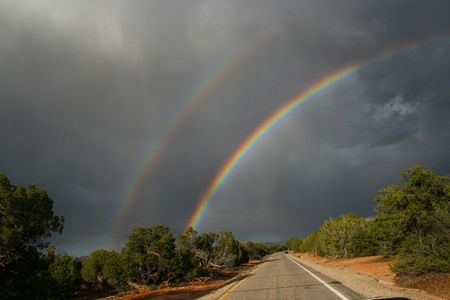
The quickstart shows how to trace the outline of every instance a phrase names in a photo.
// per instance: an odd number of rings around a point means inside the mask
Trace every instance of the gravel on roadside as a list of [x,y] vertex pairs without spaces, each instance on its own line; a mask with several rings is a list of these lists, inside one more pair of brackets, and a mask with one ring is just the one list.
[[[419,290],[409,289],[396,286],[387,282],[381,282],[369,275],[355,273],[346,269],[340,269],[316,263],[304,258],[300,258],[294,255],[289,254],[290,257],[311,269],[319,272],[326,276],[337,280],[355,292],[362,295],[368,299],[377,297],[398,296],[408,297],[417,300],[435,300],[446,299],[441,297],[435,296]],[[212,300],[220,298],[225,293],[235,285],[239,281],[233,280],[229,283],[207,295],[200,298],[202,300]],[[246,274],[240,274],[240,278],[244,278]],[[247,274],[253,270],[251,269],[246,271]],[[256,269],[259,266],[255,266]]]
[[316,263],[304,258],[300,258],[294,255],[289,254],[290,257],[298,261],[306,266],[319,272],[326,276],[337,280],[347,287],[358,293],[363,295],[368,298],[394,296],[399,296],[408,297],[417,300],[433,300],[444,299],[444,298],[428,294],[428,293],[418,290],[402,288],[386,282],[381,282],[371,276],[363,274],[359,274],[346,269],[340,269]]

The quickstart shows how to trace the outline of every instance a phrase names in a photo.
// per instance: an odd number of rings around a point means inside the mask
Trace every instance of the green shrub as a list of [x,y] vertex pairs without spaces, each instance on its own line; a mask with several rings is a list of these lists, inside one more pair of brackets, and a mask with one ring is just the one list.
[[390,270],[396,274],[409,275],[407,274],[419,275],[431,272],[439,272],[446,273],[450,272],[450,261],[433,255],[423,256],[415,254],[409,255],[401,255],[397,256],[395,261],[390,265]]
[[450,258],[450,180],[448,176],[437,176],[429,169],[414,165],[412,168],[402,172],[401,177],[403,184],[399,186],[392,185],[385,189],[380,190],[376,199],[378,203],[377,210],[380,214],[374,218],[374,230],[380,246],[380,253],[387,255],[397,255],[397,259],[392,266],[393,273],[402,274],[422,274],[428,272],[449,272]]
[[378,244],[375,240],[372,231],[371,226],[371,222],[367,222],[365,226],[357,229],[352,236],[352,237],[348,246],[348,257],[360,257],[376,255],[379,253],[379,249]]
[[50,264],[49,269],[51,275],[54,280],[57,284],[57,289],[60,295],[67,298],[71,296],[79,290],[82,282],[81,272],[81,263],[75,259],[68,255],[64,255],[60,257],[56,257],[54,261]]

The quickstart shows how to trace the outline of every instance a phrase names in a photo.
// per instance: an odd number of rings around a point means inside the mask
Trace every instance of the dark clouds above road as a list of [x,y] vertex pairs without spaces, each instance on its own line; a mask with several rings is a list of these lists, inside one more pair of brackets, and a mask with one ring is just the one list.
[[[78,256],[105,246],[117,213],[150,148],[167,128],[169,122],[200,86],[216,76],[216,82],[183,118],[140,186],[117,232],[117,245],[121,245],[134,225],[153,226],[160,223],[166,224],[178,235],[186,226],[200,198],[223,164],[244,139],[278,107],[324,76],[342,67],[406,45],[450,36],[450,4],[446,1],[282,1],[262,0],[230,1],[155,1],[0,1],[0,170],[16,185],[35,184],[48,192],[55,202],[55,211],[66,218],[64,234],[52,240],[58,247]],[[365,217],[372,217],[376,190],[397,182],[401,170],[419,163],[440,175],[450,174],[450,43],[448,39],[394,57],[366,68],[316,97],[289,116],[268,134],[243,160],[213,198],[197,231],[232,231],[239,240],[278,241],[310,234],[327,218],[353,212]],[[272,33],[238,61],[239,53],[256,38],[272,29]],[[230,69],[220,77],[217,73],[228,65]]]

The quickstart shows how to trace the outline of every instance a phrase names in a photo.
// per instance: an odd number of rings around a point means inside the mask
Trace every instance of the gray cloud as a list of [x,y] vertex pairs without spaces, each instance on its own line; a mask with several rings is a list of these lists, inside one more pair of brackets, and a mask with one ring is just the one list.
[[[224,162],[250,133],[281,105],[324,76],[344,66],[411,43],[448,36],[450,28],[445,1],[410,1],[399,3],[387,1],[335,3],[331,1],[188,1],[105,2],[0,1],[0,170],[16,185],[36,184],[47,191],[55,201],[55,212],[67,218],[64,234],[52,240],[58,247],[78,255],[103,247],[109,235],[114,218],[150,148],[168,126],[169,121],[201,86],[209,88],[204,97],[183,119],[140,186],[117,234],[119,246],[134,225],[151,226],[162,222],[180,234],[202,195]],[[318,228],[324,219],[352,212],[367,217],[373,216],[374,198],[378,189],[397,182],[400,171],[414,164],[423,164],[439,174],[449,174],[449,61],[450,45],[448,40],[411,51],[366,68],[308,102],[273,129],[242,161],[212,199],[198,231],[232,230],[239,240],[272,241],[307,235]],[[256,47],[250,47],[255,38],[273,28],[274,32]],[[249,53],[238,56],[246,46]]]

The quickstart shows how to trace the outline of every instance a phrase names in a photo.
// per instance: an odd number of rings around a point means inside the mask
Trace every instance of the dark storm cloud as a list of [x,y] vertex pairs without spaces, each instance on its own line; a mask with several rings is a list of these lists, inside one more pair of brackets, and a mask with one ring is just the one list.
[[[330,1],[191,1],[90,2],[0,1],[0,170],[16,185],[34,183],[46,190],[55,201],[55,212],[66,217],[65,233],[55,240],[56,246],[76,254],[84,254],[101,247],[110,230],[116,211],[151,145],[167,127],[168,122],[194,92],[258,35],[271,29],[277,30],[230,70],[186,117],[145,179],[119,231],[119,245],[134,225],[151,226],[163,222],[178,234],[182,231],[202,195],[224,162],[252,130],[286,101],[317,80],[347,64],[356,62],[413,41],[418,42],[450,34],[447,1],[360,1],[337,3]],[[312,233],[325,219],[352,212],[367,217],[373,216],[374,198],[378,189],[396,182],[401,170],[414,164],[423,164],[439,174],[449,174],[449,112],[450,44],[446,42],[424,47],[365,69],[317,97],[287,118],[260,142],[239,165],[214,197],[198,231],[232,230],[239,240],[280,240]]]

